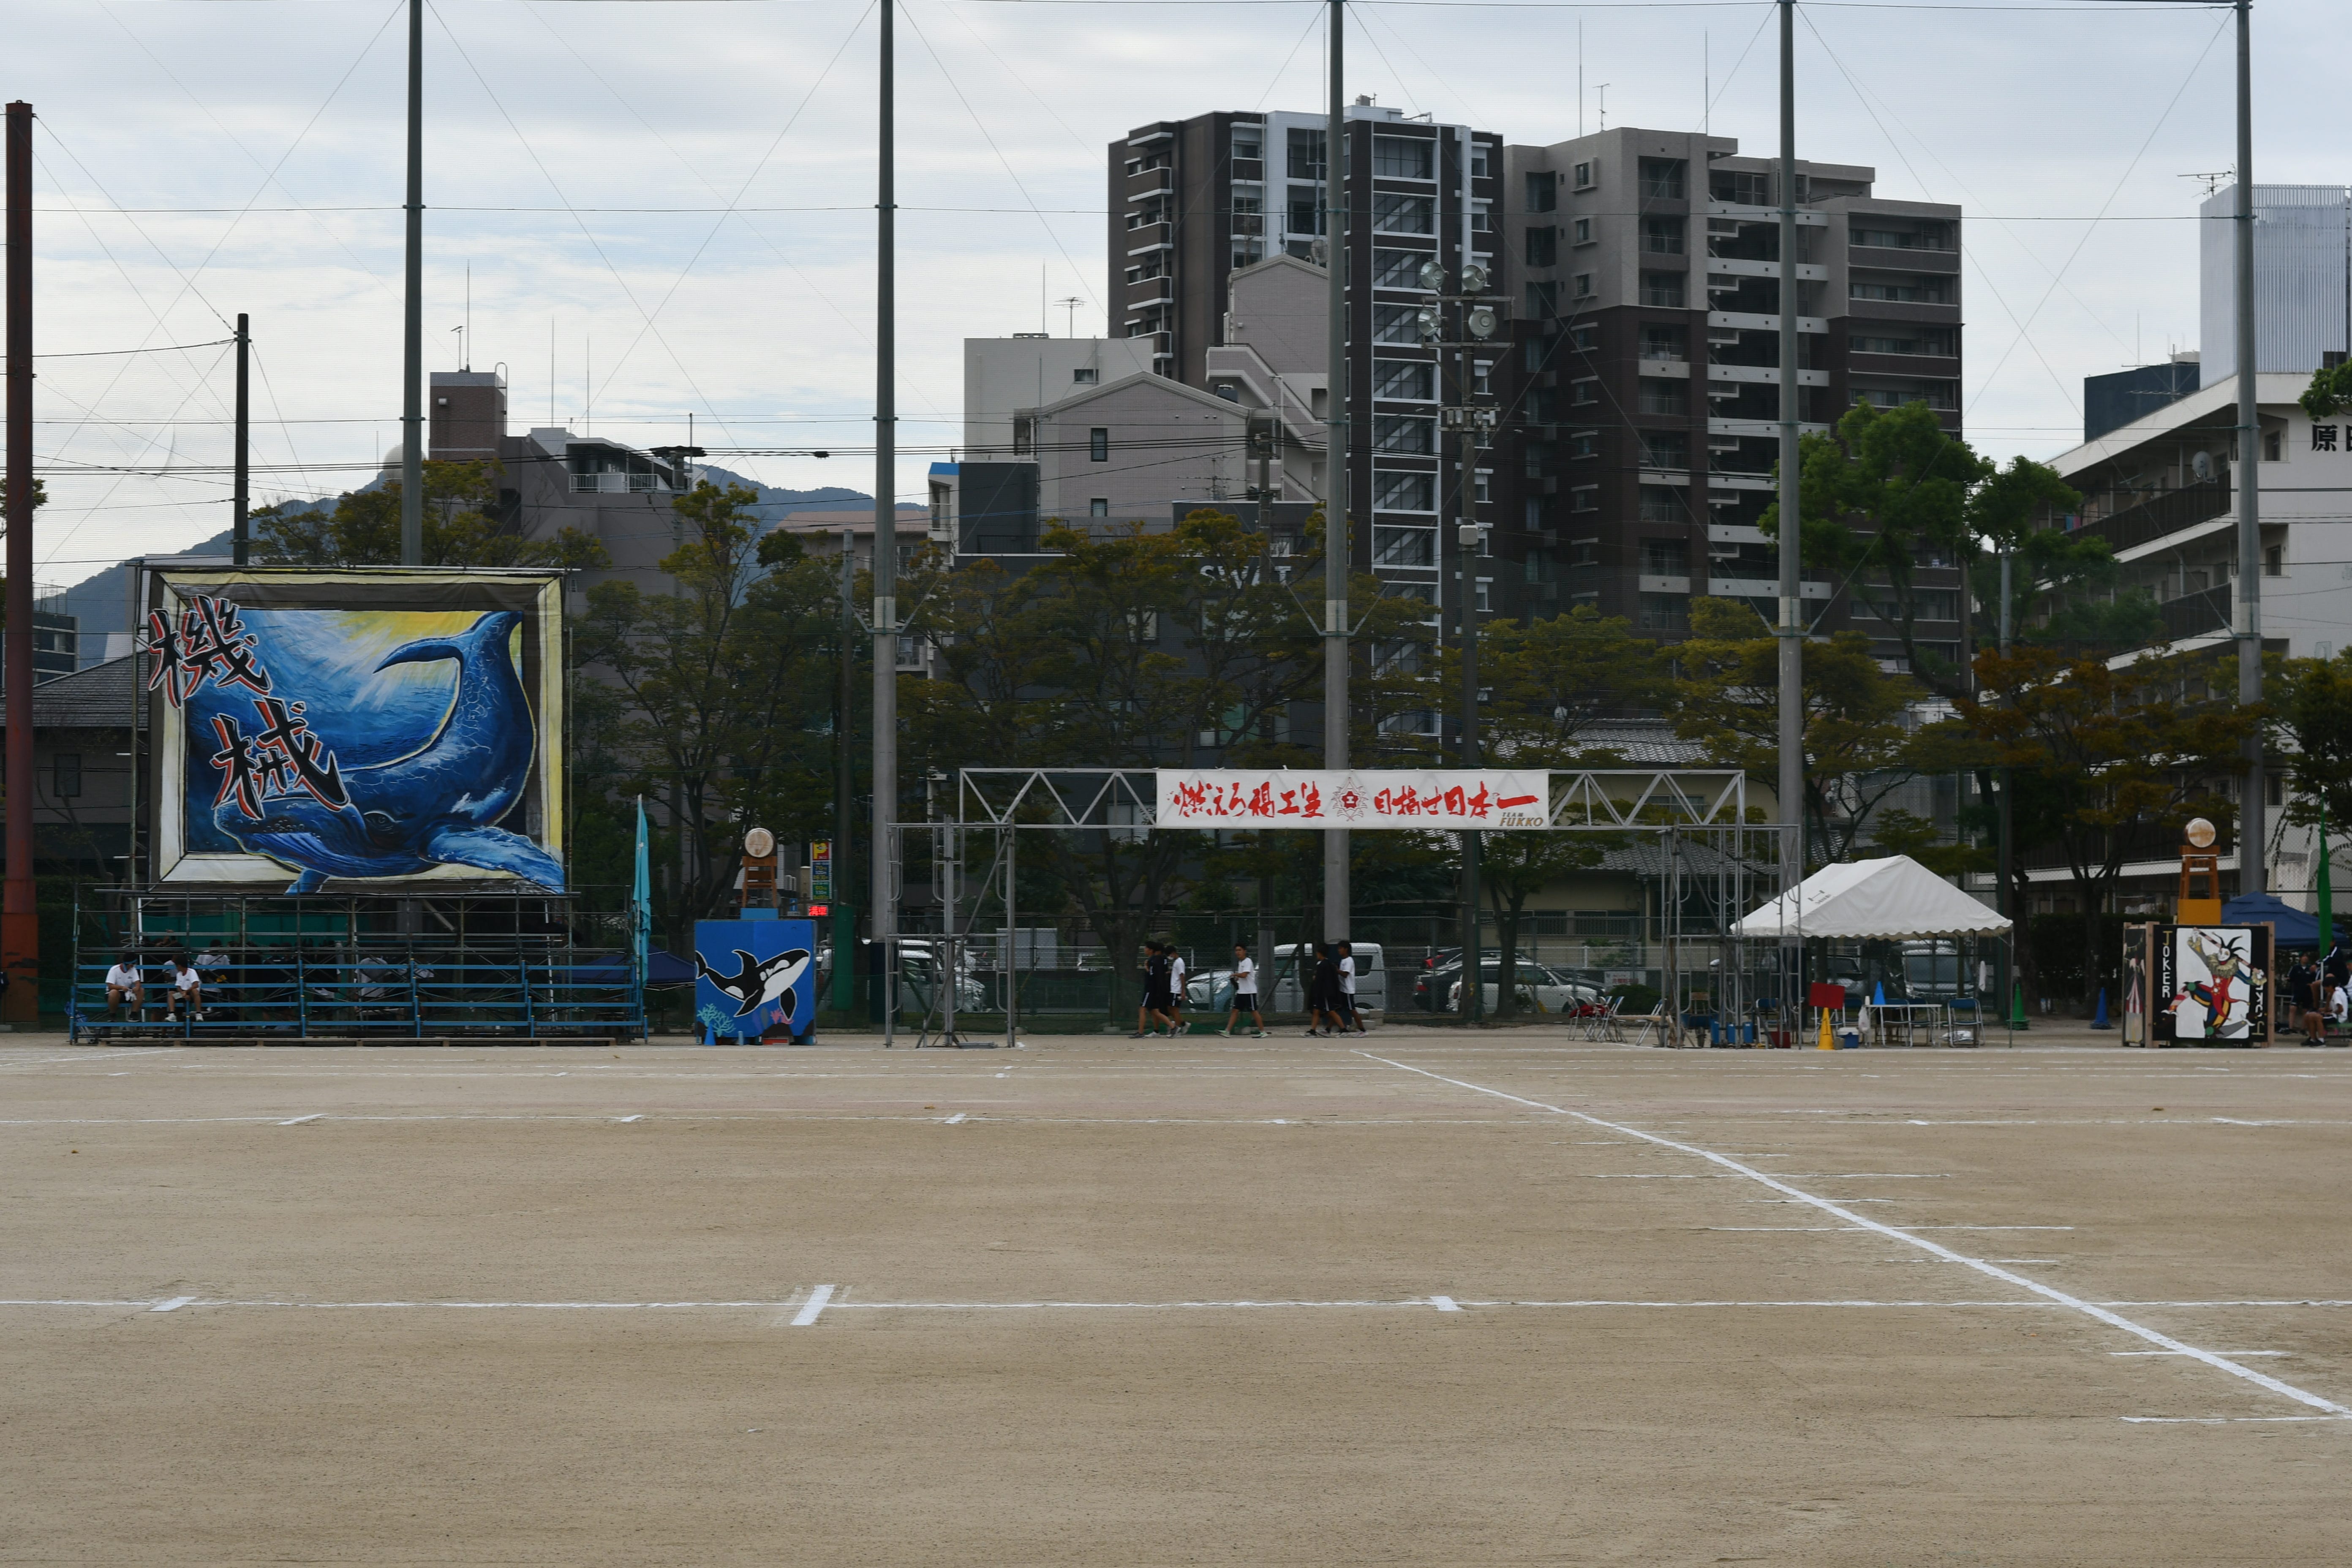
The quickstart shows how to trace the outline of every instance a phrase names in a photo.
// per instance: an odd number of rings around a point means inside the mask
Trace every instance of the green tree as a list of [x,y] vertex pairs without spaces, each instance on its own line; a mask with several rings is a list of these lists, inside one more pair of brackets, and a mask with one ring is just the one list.
[[2047,845],[2060,854],[2073,875],[2090,942],[2126,859],[2169,849],[2179,824],[2195,815],[2231,824],[2235,811],[2221,782],[2237,771],[2241,748],[2262,717],[2207,689],[2219,667],[2209,662],[2156,656],[2127,662],[2048,645],[2025,645],[2007,655],[1982,653],[1977,662],[1979,693],[1958,703],[1961,721],[1990,746],[1995,762],[2010,766],[2021,787],[2012,815],[2020,849]]
[[[1849,631],[1806,644],[1803,665],[1803,734],[1806,786],[1800,810],[1809,866],[1844,859],[1880,802],[1921,769],[1918,742],[1908,712],[1924,695],[1916,682],[1881,669],[1866,635]],[[1717,765],[1739,767],[1759,782],[1774,783],[1778,774],[1778,639],[1758,613],[1740,601],[1703,597],[1692,601],[1690,637],[1673,650],[1677,671],[1669,691],[1676,732],[1700,744]]]
[[[1480,641],[1482,751],[1499,765],[1536,768],[1607,767],[1620,759],[1591,743],[1600,724],[1663,705],[1671,691],[1667,654],[1654,640],[1636,634],[1629,621],[1581,606],[1561,615],[1525,623],[1496,622],[1484,629]],[[1496,832],[1481,838],[1480,886],[1495,915],[1499,958],[1496,1017],[1516,1014],[1518,939],[1528,899],[1560,879],[1600,864],[1616,836],[1559,832]]]
[[575,623],[574,663],[609,689],[599,695],[586,680],[588,745],[612,798],[643,794],[659,822],[655,895],[660,917],[673,942],[723,904],[733,888],[740,832],[754,819],[791,831],[794,825],[774,816],[813,770],[823,771],[823,741],[815,732],[832,682],[835,589],[824,565],[803,559],[796,538],[758,534],[752,489],[703,482],[674,500],[685,541],[658,564],[677,591],[656,594],[625,578],[598,583],[588,593],[587,613]]
[[[566,527],[551,539],[531,540],[511,531],[498,521],[498,469],[489,461],[424,462],[422,564],[438,566],[548,566],[585,568],[608,566],[611,559],[601,541],[578,528]],[[401,557],[402,481],[390,478],[382,487],[344,493],[331,510],[285,503],[256,509],[251,514],[254,559],[262,563],[315,565],[398,564]]]
[[2324,805],[2326,819],[2341,831],[2352,826],[2352,648],[2327,659],[2293,658],[2279,661],[2273,683],[2272,752],[2283,758],[2287,795],[2284,820],[2303,826],[2316,826]]

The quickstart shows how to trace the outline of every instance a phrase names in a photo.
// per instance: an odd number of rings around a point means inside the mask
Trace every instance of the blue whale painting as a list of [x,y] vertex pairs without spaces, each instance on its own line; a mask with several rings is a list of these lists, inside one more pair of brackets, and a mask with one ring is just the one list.
[[[316,892],[330,878],[373,879],[412,877],[448,865],[511,875],[553,891],[563,888],[562,864],[533,839],[498,825],[521,803],[531,778],[539,730],[510,646],[525,617],[513,610],[482,612],[462,628],[407,641],[369,662],[363,630],[384,628],[384,618],[350,611],[243,612],[225,600],[202,600],[176,633],[184,670],[164,658],[158,683],[181,682],[188,716],[187,780],[191,838],[221,845],[265,857],[296,872],[289,893]],[[446,668],[447,683],[388,673],[402,666]]]

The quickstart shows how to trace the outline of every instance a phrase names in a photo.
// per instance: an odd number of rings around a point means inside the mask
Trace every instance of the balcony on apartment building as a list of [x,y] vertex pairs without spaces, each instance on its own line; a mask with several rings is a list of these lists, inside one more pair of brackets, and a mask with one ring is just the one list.
[[2113,490],[2086,497],[2074,531],[2105,539],[2116,553],[2198,526],[2230,514],[2233,506],[2230,479],[2224,474],[2163,491]]

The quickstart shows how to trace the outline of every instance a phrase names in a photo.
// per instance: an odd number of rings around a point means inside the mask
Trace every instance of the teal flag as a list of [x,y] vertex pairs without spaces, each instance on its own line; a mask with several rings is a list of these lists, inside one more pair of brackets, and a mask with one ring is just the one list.
[[636,802],[632,917],[634,958],[638,984],[642,988],[649,972],[650,933],[650,863],[647,825],[641,795]]

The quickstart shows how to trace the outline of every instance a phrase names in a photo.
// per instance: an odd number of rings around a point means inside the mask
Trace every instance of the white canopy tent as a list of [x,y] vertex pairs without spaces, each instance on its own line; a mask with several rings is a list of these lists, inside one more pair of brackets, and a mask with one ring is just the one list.
[[1953,886],[1908,857],[1900,856],[1826,866],[1796,888],[1745,917],[1733,928],[1738,936],[1752,940],[1858,938],[1895,940],[2008,934],[2013,922]]

